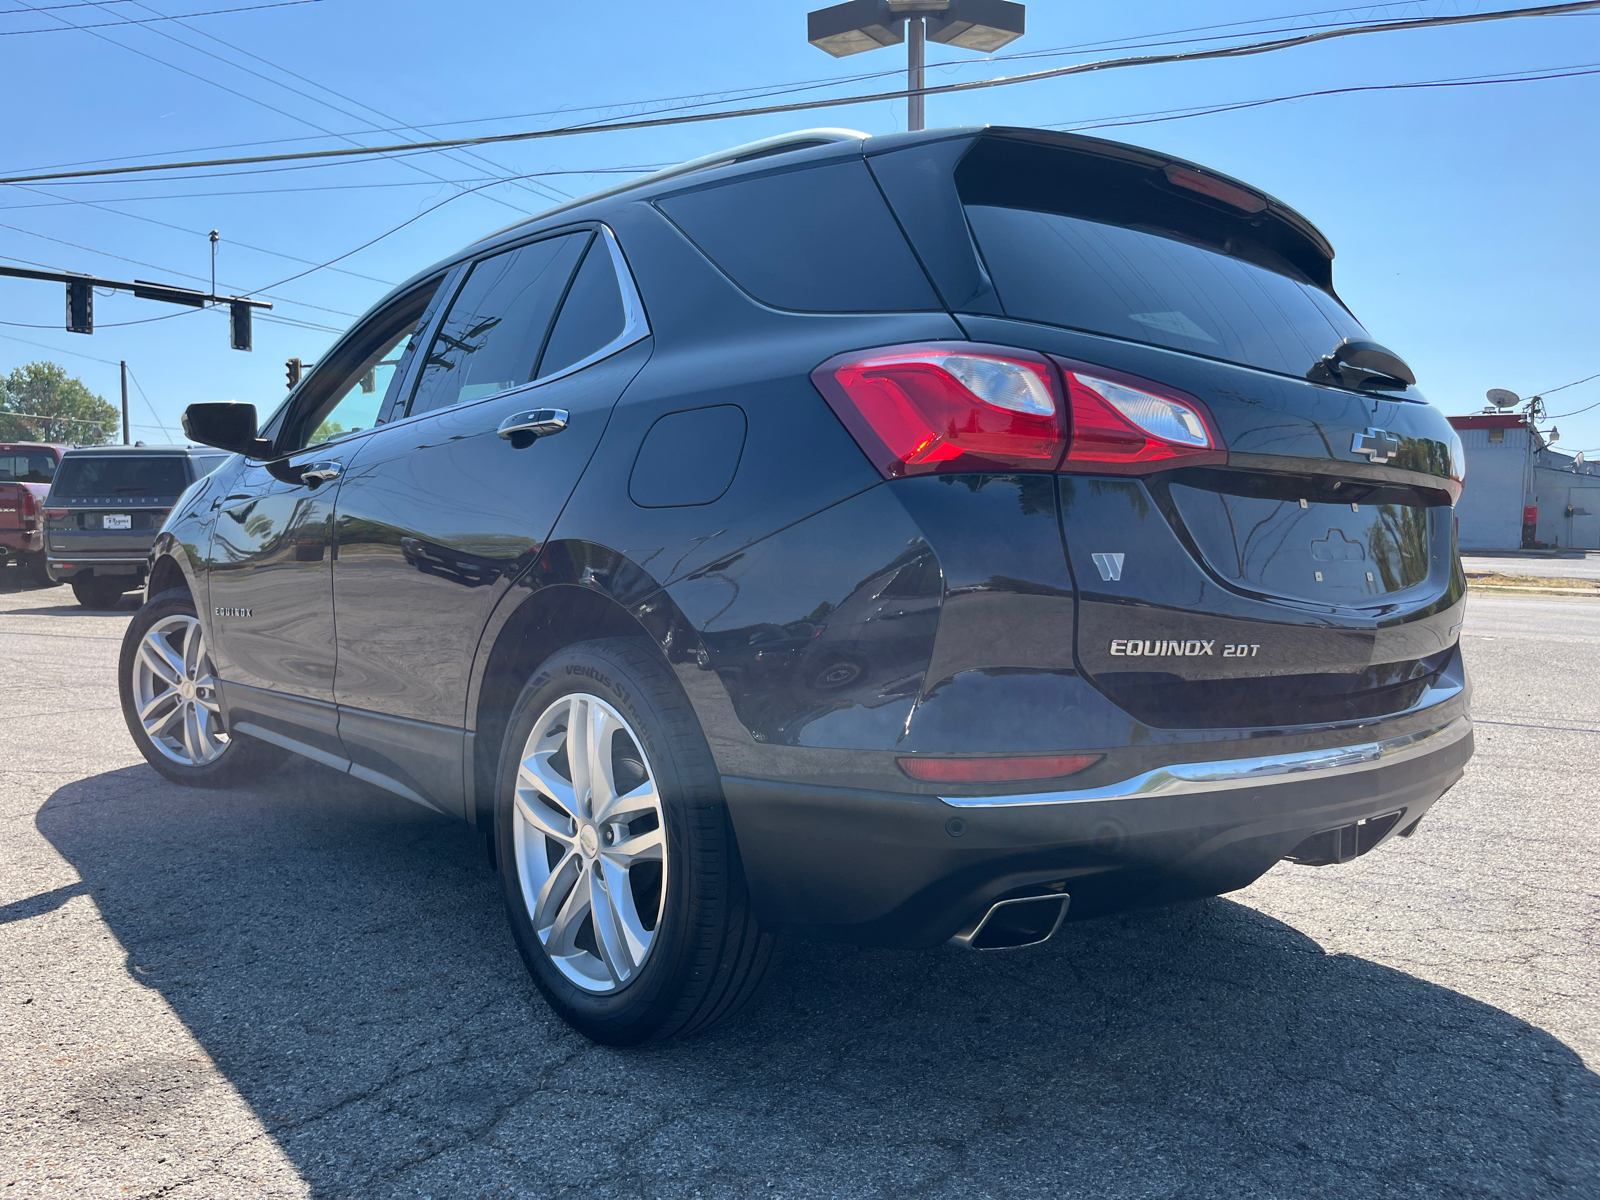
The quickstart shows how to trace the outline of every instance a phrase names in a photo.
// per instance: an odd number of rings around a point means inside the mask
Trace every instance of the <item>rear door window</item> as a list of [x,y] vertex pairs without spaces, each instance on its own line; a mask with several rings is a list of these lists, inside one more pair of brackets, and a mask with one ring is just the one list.
[[173,454],[158,456],[119,455],[68,457],[60,465],[51,493],[51,499],[141,497],[161,497],[178,496],[189,484],[185,456]]
[[1307,280],[1162,233],[1057,213],[984,205],[967,205],[966,214],[1007,316],[1164,346],[1300,377],[1345,337],[1367,337],[1359,322],[1333,297]]
[[473,265],[432,340],[407,412],[413,415],[478,400],[533,381],[553,318],[580,257],[592,236],[588,232],[548,238],[480,260]]
[[623,299],[610,253],[604,240],[597,237],[591,243],[563,303],[538,367],[538,377],[542,378],[580,362],[612,342],[623,332],[626,321]]
[[863,161],[858,159],[737,180],[665,198],[657,204],[726,275],[757,300],[780,309],[819,312],[916,311],[938,309],[940,304]]

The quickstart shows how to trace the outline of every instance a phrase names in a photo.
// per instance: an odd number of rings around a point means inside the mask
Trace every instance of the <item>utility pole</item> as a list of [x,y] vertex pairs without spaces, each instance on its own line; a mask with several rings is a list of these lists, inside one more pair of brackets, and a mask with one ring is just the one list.
[[903,42],[908,43],[907,130],[917,131],[925,128],[925,40],[991,53],[1025,33],[1025,5],[1007,0],[849,0],[808,14],[808,41],[836,58]]
[[209,232],[211,267],[211,292],[214,297],[216,291],[215,267],[216,263],[216,251],[220,236],[218,230],[214,229]]
[[123,445],[130,445],[130,435],[128,389],[126,361],[124,360],[119,363],[120,371]]

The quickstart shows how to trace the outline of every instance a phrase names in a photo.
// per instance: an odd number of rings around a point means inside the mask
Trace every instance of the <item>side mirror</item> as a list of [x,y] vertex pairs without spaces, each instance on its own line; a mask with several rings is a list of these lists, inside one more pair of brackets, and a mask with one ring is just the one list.
[[209,402],[192,404],[185,410],[181,422],[184,433],[190,440],[232,452],[262,457],[268,448],[268,444],[258,438],[256,409],[253,404],[237,402]]

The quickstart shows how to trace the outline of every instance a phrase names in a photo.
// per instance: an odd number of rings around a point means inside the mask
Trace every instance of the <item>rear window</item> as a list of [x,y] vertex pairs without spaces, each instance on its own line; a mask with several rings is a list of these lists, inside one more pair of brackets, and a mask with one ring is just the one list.
[[1166,234],[1055,213],[970,204],[965,211],[1007,316],[1169,347],[1299,377],[1346,337],[1367,337],[1360,323],[1332,297],[1309,282]]
[[62,461],[51,491],[51,499],[96,498],[111,498],[125,496],[177,497],[189,484],[186,458],[180,455],[148,456],[68,457]]
[[38,450],[0,450],[0,482],[49,483],[55,475],[57,464],[56,456],[48,451]]
[[786,310],[820,312],[927,311],[941,306],[863,161],[859,159],[742,179],[661,199],[657,204],[699,248],[745,291],[763,303]]
[[1331,249],[1318,231],[1288,209],[1210,176],[1214,184],[1244,201],[1232,201],[1182,185],[1179,178],[1196,174],[1135,148],[1083,138],[1050,139],[980,136],[954,170],[957,192],[1003,309],[1007,316],[1143,342],[1300,377],[1345,337],[1364,337],[1365,330],[1331,293]]

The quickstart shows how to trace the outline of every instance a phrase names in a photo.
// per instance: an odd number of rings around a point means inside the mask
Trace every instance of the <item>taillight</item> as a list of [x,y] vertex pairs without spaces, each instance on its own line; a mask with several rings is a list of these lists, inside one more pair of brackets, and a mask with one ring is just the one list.
[[814,370],[812,379],[867,456],[886,479],[943,472],[1053,470],[1060,460],[1066,439],[1056,373],[1043,357],[1003,348],[962,343],[888,347],[834,358]]
[[839,356],[816,368],[812,380],[873,464],[886,479],[941,472],[1010,471],[1059,471],[1104,474],[1144,474],[1174,466],[1226,462],[1226,453],[1211,418],[1198,399],[1160,384],[1106,368],[1005,347],[953,342],[890,347]]
[[1143,474],[1173,466],[1226,462],[1226,452],[1207,412],[1198,399],[1151,381],[1083,363],[1058,359],[1065,381],[1070,410],[1070,444],[1060,471],[1099,474]]
[[62,508],[45,508],[43,511],[44,515],[47,520],[57,520],[66,518],[69,514],[70,509]]
[[25,488],[21,490],[20,505],[20,515],[25,518],[38,516],[39,505],[37,496]]

